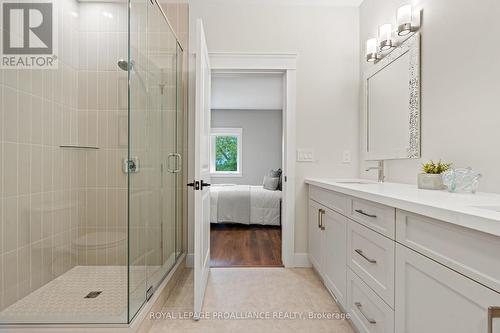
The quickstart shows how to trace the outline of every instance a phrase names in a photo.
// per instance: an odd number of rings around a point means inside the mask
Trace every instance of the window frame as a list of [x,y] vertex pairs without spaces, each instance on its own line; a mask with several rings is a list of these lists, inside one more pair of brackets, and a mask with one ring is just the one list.
[[[210,170],[211,176],[216,177],[242,177],[242,144],[243,128],[212,128],[210,136]],[[237,171],[216,171],[215,156],[217,155],[215,154],[216,138],[219,136],[233,136],[237,138]]]

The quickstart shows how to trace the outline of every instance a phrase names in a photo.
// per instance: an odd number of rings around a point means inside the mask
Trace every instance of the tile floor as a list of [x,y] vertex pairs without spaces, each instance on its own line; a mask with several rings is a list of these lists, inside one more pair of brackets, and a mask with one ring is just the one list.
[[[127,306],[130,301],[130,311],[138,310],[145,300],[146,284],[146,276],[150,276],[148,282],[160,280],[167,268],[161,270],[159,266],[152,265],[150,266],[131,266],[131,274],[128,280],[128,266],[76,266],[8,307],[0,312],[0,323],[128,323]],[[102,291],[96,298],[85,298],[91,291]],[[127,295],[129,282],[131,291],[130,300]]]
[[[310,312],[319,313],[337,313],[339,309],[315,273],[310,269],[260,268],[212,268],[206,292],[203,311],[208,313],[223,312],[246,314],[253,311],[258,312],[295,312],[308,317]],[[159,315],[165,317],[154,320],[150,333],[183,332],[193,333],[197,332],[210,333],[236,332],[241,333],[250,332],[254,333],[281,332],[314,332],[354,333],[348,321],[336,319],[283,319],[279,320],[231,319],[227,320],[205,319],[196,322],[191,319],[169,319],[193,310],[193,270],[185,270],[178,284],[174,289]]]

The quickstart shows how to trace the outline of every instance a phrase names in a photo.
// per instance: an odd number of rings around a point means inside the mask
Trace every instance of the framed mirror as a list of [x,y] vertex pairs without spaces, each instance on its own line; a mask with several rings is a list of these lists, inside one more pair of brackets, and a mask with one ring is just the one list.
[[365,74],[364,78],[366,130],[366,160],[382,160],[419,158],[421,146],[420,129],[420,34],[415,33],[374,65]]

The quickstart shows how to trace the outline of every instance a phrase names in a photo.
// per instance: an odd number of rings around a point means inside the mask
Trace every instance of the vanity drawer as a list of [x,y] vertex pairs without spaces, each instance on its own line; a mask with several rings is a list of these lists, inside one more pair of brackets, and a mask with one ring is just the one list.
[[348,264],[350,268],[390,306],[394,308],[394,289],[395,255],[395,242],[355,222],[350,222],[348,226],[347,249],[348,247]]
[[309,193],[311,199],[319,203],[332,210],[345,215],[347,208],[348,197],[342,194],[332,191],[327,190],[314,186],[310,186]]
[[395,208],[390,207],[365,200],[356,198],[351,198],[349,201],[349,214],[350,218],[382,234],[392,239],[395,239]]
[[500,237],[484,233],[405,211],[397,210],[397,228],[396,241],[462,274],[500,293]]
[[351,320],[360,333],[394,333],[394,311],[377,295],[354,273],[348,269],[348,305],[347,312],[351,314]]

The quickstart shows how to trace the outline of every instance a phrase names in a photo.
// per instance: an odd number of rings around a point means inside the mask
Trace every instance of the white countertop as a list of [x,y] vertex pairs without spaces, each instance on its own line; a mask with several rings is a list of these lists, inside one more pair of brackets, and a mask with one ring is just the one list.
[[[354,179],[340,179],[306,178],[305,183],[326,189],[393,207],[419,214],[494,235],[500,236],[500,194],[487,193],[479,192],[475,194],[465,193],[450,193],[446,191],[438,191],[417,189],[416,185],[393,183],[345,184],[338,181],[356,181],[371,182],[366,180]],[[490,207],[495,209],[486,209]]]

